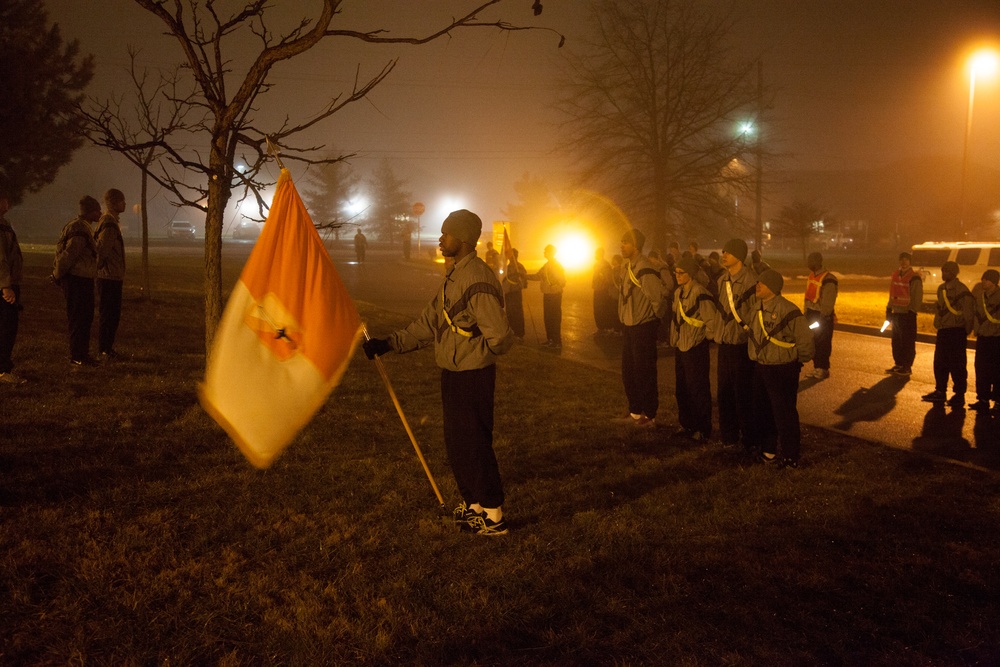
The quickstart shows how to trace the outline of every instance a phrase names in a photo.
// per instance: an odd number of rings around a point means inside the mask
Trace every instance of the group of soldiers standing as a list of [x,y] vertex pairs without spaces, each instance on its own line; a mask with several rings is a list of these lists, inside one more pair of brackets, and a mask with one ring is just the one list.
[[[122,289],[125,271],[125,249],[118,216],[125,210],[125,196],[119,189],[109,189],[105,195],[105,210],[102,215],[100,202],[87,195],[79,201],[79,215],[65,225],[57,242],[51,280],[62,289],[66,301],[71,365],[78,366],[93,365],[119,356],[114,346],[120,321],[122,305]],[[13,372],[12,352],[19,328],[20,287],[23,276],[23,260],[16,234],[4,215],[9,209],[10,201],[6,192],[0,191],[0,287],[3,296],[0,306],[0,383],[21,384],[26,380]],[[90,353],[90,343],[95,307],[99,308],[99,356],[95,359]]]
[[[672,279],[667,282],[661,268],[642,253],[646,239],[640,230],[630,229],[621,238],[623,266],[618,292],[618,316],[622,325],[622,379],[628,404],[628,414],[620,420],[638,427],[655,426],[658,403],[656,340],[661,321],[669,321],[670,343],[674,350],[679,427],[677,434],[701,443],[712,436],[712,407],[710,373],[710,342],[718,344],[717,399],[723,444],[736,447],[741,445],[750,456],[783,467],[797,467],[800,445],[800,428],[796,404],[799,373],[803,364],[813,359],[815,348],[813,331],[800,309],[781,295],[784,280],[778,272],[765,267],[759,275],[747,264],[748,248],[743,239],[728,240],[718,258],[719,271],[698,261],[698,255],[688,252],[674,262]],[[822,318],[822,276],[814,298],[818,320]]]

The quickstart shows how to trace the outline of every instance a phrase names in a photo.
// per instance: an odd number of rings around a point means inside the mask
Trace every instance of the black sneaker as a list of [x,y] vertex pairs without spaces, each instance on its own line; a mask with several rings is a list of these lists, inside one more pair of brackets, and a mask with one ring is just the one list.
[[905,367],[900,367],[896,370],[894,374],[900,376],[909,376],[912,374],[911,367],[907,366],[903,366]]
[[783,457],[778,459],[776,465],[777,469],[797,469],[798,465],[798,461],[787,457]]
[[946,395],[944,391],[936,390],[932,392],[922,396],[922,400],[927,402],[938,403],[944,403],[946,400]]
[[894,365],[894,366],[890,368],[885,370],[885,374],[894,374],[898,373],[901,369],[902,367],[898,365]]
[[977,411],[983,411],[988,412],[990,408],[990,402],[985,400],[980,399],[973,403],[968,406],[971,410]]
[[964,394],[954,394],[947,402],[950,407],[955,408],[961,408],[965,406],[965,401]]
[[459,526],[468,525],[472,518],[480,516],[463,501],[453,510],[452,514],[454,523]]
[[491,536],[496,536],[505,535],[509,532],[505,521],[502,517],[498,522],[494,522],[489,519],[485,512],[480,515],[473,513],[473,517],[468,522],[468,529],[478,535]]

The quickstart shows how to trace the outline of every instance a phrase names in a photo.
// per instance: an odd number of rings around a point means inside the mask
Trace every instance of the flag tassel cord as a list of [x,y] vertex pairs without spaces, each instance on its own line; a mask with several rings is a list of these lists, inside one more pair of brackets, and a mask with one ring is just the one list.
[[[374,361],[383,381],[409,438],[440,505],[443,507],[444,501],[415,437],[410,427],[397,397],[393,389],[381,359],[375,356]],[[371,339],[366,326],[363,323],[362,328],[366,341]]]

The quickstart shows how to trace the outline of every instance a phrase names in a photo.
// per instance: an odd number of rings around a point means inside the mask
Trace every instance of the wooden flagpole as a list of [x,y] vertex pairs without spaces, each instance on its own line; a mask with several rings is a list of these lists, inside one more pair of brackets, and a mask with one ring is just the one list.
[[[414,448],[418,458],[432,487],[437,499],[442,507],[444,506],[444,501],[415,437],[410,427],[388,377],[381,359],[377,355],[373,360],[392,400],[398,414]],[[364,335],[366,340],[371,339],[366,326],[362,325]]]

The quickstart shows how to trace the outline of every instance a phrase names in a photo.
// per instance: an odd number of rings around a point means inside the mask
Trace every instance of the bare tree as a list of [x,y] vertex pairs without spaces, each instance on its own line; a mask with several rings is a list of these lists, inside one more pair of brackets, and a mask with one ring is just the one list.
[[556,209],[551,189],[548,184],[542,177],[525,172],[520,179],[514,182],[513,187],[520,201],[513,203],[509,203],[502,213],[511,221],[527,227],[536,227],[547,220]]
[[78,113],[87,125],[90,140],[96,145],[107,148],[122,155],[141,171],[141,187],[139,203],[141,219],[141,269],[140,286],[143,295],[148,299],[150,292],[148,245],[148,221],[149,181],[158,159],[165,154],[162,144],[180,134],[189,135],[203,127],[204,111],[194,105],[195,91],[194,86],[184,84],[179,66],[155,76],[137,64],[138,50],[130,45],[128,49],[130,60],[129,75],[133,86],[128,95],[124,93],[105,99],[90,98],[78,107]]
[[772,230],[786,238],[794,240],[800,245],[804,261],[806,259],[810,240],[817,231],[818,223],[823,220],[825,212],[814,203],[796,199],[789,205],[783,207],[779,214],[772,222]]
[[[324,146],[296,146],[291,143],[296,136],[364,97],[391,73],[397,60],[389,60],[373,77],[362,77],[359,71],[352,89],[328,101],[318,113],[297,122],[288,118],[278,127],[265,130],[255,125],[255,115],[271,85],[267,82],[273,66],[307,52],[322,41],[344,40],[374,44],[425,44],[452,34],[456,29],[478,27],[505,31],[526,29],[501,21],[481,21],[478,15],[503,0],[476,0],[464,15],[447,21],[441,28],[421,37],[394,36],[383,30],[359,31],[334,27],[334,20],[345,0],[323,0],[316,16],[302,19],[296,27],[278,35],[269,28],[269,22],[287,17],[287,7],[278,8],[271,0],[244,0],[241,9],[225,14],[216,0],[134,0],[136,4],[158,18],[181,49],[184,67],[193,78],[199,94],[195,104],[207,112],[203,130],[208,142],[207,153],[173,145],[166,140],[155,143],[166,151],[169,159],[160,161],[163,170],[153,178],[172,192],[177,202],[203,210],[206,214],[205,265],[206,347],[209,351],[223,309],[221,263],[224,213],[235,189],[243,189],[245,196],[255,197],[262,211],[265,206],[259,193],[269,138],[282,149],[282,159],[319,164],[338,160],[309,157]],[[260,49],[246,61],[233,54],[244,53],[254,40]],[[235,169],[238,158],[247,168]]]
[[753,62],[738,62],[727,45],[732,26],[729,16],[716,14],[698,0],[620,0],[614,3],[593,1],[590,8],[595,36],[569,57],[559,108],[564,113],[565,147],[579,157],[581,181],[604,189],[634,218],[651,228],[655,246],[664,247],[669,234],[694,235],[694,228],[709,220],[732,215],[731,187],[748,187],[746,175],[725,167],[735,158],[741,158],[751,147],[737,128],[739,116],[756,107],[757,92],[752,80]]

